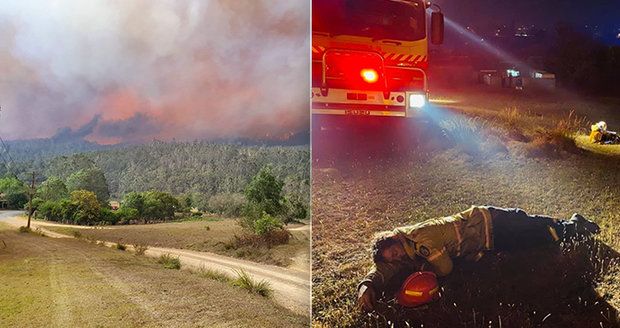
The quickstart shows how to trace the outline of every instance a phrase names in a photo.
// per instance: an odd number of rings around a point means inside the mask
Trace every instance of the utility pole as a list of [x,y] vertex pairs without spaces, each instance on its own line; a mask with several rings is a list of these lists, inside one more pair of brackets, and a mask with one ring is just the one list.
[[28,207],[29,212],[28,217],[27,228],[30,229],[31,218],[33,214],[33,208],[32,201],[34,197],[36,191],[35,190],[35,184],[36,174],[33,170],[32,175],[32,179],[31,186],[29,192],[29,209]]

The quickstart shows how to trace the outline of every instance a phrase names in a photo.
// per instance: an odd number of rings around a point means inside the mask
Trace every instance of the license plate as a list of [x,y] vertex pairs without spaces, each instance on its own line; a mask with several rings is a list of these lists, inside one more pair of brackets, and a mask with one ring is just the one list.
[[363,110],[354,109],[350,110],[345,110],[345,114],[347,115],[362,116],[366,116],[370,115],[370,111],[368,110]]

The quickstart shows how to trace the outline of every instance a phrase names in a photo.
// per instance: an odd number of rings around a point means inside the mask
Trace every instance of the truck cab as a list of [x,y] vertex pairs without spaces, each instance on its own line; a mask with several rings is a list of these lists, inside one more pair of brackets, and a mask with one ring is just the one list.
[[[312,53],[312,115],[337,115],[411,117],[423,110],[428,102],[428,84],[427,80],[428,56],[427,9],[432,5],[421,0],[313,0]],[[439,12],[432,12],[432,43],[441,43],[443,36],[443,15]]]

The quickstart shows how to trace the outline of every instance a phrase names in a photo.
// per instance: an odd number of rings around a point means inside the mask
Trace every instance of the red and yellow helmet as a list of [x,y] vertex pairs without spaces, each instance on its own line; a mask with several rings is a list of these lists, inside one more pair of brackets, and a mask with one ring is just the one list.
[[415,272],[406,279],[396,297],[398,304],[408,307],[415,307],[429,303],[439,298],[439,287],[436,276],[433,272],[428,272]]

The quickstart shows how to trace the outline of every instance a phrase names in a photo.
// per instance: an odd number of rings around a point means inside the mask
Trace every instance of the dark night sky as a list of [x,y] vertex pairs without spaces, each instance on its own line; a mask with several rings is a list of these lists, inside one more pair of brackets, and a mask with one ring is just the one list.
[[557,21],[563,21],[575,23],[582,25],[595,23],[601,26],[620,28],[620,0],[591,0],[587,1],[579,0],[522,0],[518,1],[502,0],[436,0],[435,2],[440,5],[447,16],[462,24],[471,24],[479,26],[491,25],[508,24],[513,21],[518,24],[535,24],[545,28],[552,27]]

